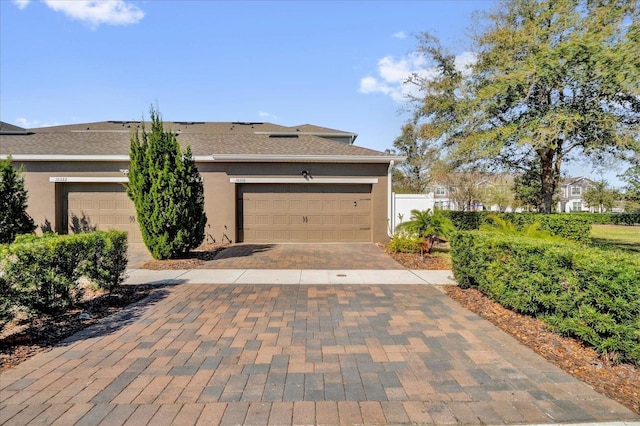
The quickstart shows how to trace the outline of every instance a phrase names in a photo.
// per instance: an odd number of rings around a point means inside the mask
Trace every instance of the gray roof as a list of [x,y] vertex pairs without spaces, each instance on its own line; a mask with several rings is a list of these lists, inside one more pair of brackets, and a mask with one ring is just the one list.
[[[273,157],[322,156],[376,157],[380,160],[396,158],[386,153],[335,141],[323,136],[344,134],[345,138],[355,137],[354,133],[345,132],[309,125],[297,126],[303,128],[281,126],[269,123],[211,122],[164,122],[164,129],[176,132],[178,141],[184,149],[189,144],[195,157],[236,156],[269,156]],[[128,156],[130,143],[131,133],[140,128],[141,123],[132,121],[108,121],[31,129],[21,134],[13,134],[0,133],[0,156],[10,155],[15,156]],[[150,124],[145,122],[145,128],[150,130]]]

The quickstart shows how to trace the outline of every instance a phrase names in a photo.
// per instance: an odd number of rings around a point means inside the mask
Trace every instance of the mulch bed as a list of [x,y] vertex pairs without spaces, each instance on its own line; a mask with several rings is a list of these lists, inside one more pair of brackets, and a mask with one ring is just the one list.
[[158,270],[169,270],[192,269],[202,266],[205,262],[213,260],[221,251],[230,246],[227,244],[210,244],[206,245],[203,245],[188,253],[182,258],[162,260],[152,260],[148,261],[142,265],[141,269]]
[[[103,318],[118,312],[127,306],[148,296],[154,287],[149,285],[139,285],[135,286],[120,286],[111,293],[97,292],[87,294],[85,298],[76,308],[60,314],[52,315],[42,315],[26,320],[15,320],[4,327],[0,334],[0,372],[10,368],[41,352],[47,351],[66,338],[87,327],[96,323]],[[89,314],[89,319],[81,319],[80,314]]]

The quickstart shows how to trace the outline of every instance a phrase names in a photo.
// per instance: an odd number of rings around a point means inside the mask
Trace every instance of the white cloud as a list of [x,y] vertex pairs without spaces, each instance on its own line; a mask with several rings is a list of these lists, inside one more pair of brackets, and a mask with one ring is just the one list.
[[400,39],[404,39],[407,38],[407,34],[403,31],[400,31],[393,34],[392,37]]
[[[426,58],[422,55],[414,53],[397,60],[392,56],[386,56],[379,60],[377,64],[377,77],[369,75],[361,79],[359,91],[364,94],[379,93],[390,96],[395,102],[402,102],[407,100],[411,96],[419,95],[418,88],[414,85],[406,83],[413,74],[425,79],[434,78],[437,72],[435,68],[427,66]],[[467,75],[469,68],[477,60],[477,55],[472,52],[464,52],[456,56],[455,63],[457,68]]]
[[55,126],[59,124],[57,122],[51,123],[42,123],[38,120],[30,120],[26,118],[22,117],[19,117],[15,119],[15,125],[19,126],[20,127],[28,129],[42,127],[46,127]]
[[76,0],[72,1],[66,0],[44,0],[45,4],[54,11],[61,12],[73,19],[81,21],[96,29],[100,24],[117,25],[125,25],[137,23],[144,17],[144,12],[135,5],[128,3],[123,0]]
[[268,119],[276,121],[278,117],[276,115],[266,112],[261,111],[258,113],[259,117]]
[[31,0],[12,0],[13,3],[21,10],[25,9],[28,5],[30,1]]

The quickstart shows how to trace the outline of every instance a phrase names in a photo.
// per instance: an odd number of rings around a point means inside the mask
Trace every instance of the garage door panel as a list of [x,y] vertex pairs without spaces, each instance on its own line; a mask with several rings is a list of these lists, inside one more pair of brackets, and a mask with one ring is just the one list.
[[123,186],[112,184],[68,184],[63,187],[63,225],[68,233],[81,232],[87,232],[93,230],[120,230],[128,233],[128,241],[135,243],[142,242],[142,237],[137,223],[135,207],[133,203],[128,197]]
[[248,242],[314,242],[371,241],[371,185],[275,185],[247,184],[238,186],[238,240]]

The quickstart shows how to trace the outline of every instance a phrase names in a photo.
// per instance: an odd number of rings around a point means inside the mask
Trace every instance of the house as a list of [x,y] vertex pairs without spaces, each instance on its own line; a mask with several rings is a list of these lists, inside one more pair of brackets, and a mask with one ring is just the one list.
[[[387,240],[390,214],[391,166],[403,158],[354,145],[357,134],[307,124],[289,127],[259,122],[177,122],[164,122],[165,129],[175,132],[182,147],[190,145],[204,183],[206,216],[206,242],[236,242],[255,243],[288,242],[373,242]],[[142,123],[134,121],[106,121],[30,129],[25,129],[5,123],[0,124],[0,160],[11,156],[15,167],[23,167],[26,188],[29,194],[28,211],[40,229],[66,233],[95,229],[116,229],[128,231],[130,243],[142,242],[134,206],[125,193],[129,163],[130,132],[139,130]]]
[[557,208],[557,212],[586,212],[593,211],[583,199],[585,192],[590,188],[594,186],[594,182],[590,179],[585,177],[572,177],[562,179],[560,186],[558,203]]

